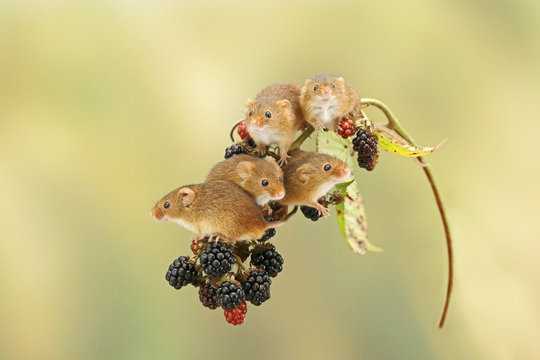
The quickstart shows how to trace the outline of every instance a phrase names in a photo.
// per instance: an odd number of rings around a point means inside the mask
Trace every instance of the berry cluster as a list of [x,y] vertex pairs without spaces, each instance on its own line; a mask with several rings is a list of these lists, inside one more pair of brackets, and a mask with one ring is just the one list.
[[323,216],[317,209],[309,206],[302,206],[300,207],[301,211],[305,217],[312,220],[312,221],[316,221]]
[[378,150],[377,146],[378,142],[378,137],[374,133],[364,130],[360,129],[353,140],[353,148],[358,154],[358,165],[363,168],[371,172],[374,168],[378,159]]
[[341,137],[345,139],[354,134],[355,133],[354,124],[353,120],[349,118],[343,118],[338,125],[336,131]]
[[[191,248],[195,255],[194,259],[184,256],[180,256],[170,265],[165,278],[173,288],[180,289],[189,284],[199,288],[198,292],[199,300],[204,307],[214,310],[221,307],[224,311],[226,321],[234,325],[242,324],[247,313],[247,301],[258,307],[270,298],[271,277],[275,277],[282,271],[284,262],[282,257],[276,250],[274,245],[266,242],[260,243],[256,241],[239,241],[233,246],[218,242],[211,242],[206,239],[195,239],[191,242]],[[265,241],[275,235],[275,229],[270,229],[260,241]],[[249,259],[249,267],[241,264]]]

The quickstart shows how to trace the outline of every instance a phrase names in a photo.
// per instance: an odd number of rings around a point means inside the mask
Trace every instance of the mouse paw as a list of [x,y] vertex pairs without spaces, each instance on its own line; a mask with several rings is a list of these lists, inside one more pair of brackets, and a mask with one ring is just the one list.
[[328,209],[322,205],[317,203],[316,209],[319,211],[319,214],[325,217],[329,217],[330,215],[330,213]]
[[291,156],[286,154],[282,154],[284,155],[281,155],[279,161],[278,159],[278,164],[279,166],[283,166],[283,165],[287,164],[287,159],[290,158],[291,158]]
[[317,130],[322,131],[326,130],[326,127],[319,122],[318,121],[314,127]]

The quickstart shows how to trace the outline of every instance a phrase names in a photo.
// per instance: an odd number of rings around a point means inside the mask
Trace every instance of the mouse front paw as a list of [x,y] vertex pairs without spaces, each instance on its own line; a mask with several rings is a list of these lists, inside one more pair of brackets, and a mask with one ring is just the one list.
[[279,166],[283,166],[283,165],[287,164],[288,159],[292,157],[291,156],[286,154],[282,154],[280,157],[279,161],[278,159],[278,164]]
[[323,131],[326,130],[326,127],[319,122],[317,122],[314,126],[315,130]]
[[314,206],[319,212],[319,214],[325,217],[329,217],[330,215],[330,213],[328,209],[322,205],[318,203]]

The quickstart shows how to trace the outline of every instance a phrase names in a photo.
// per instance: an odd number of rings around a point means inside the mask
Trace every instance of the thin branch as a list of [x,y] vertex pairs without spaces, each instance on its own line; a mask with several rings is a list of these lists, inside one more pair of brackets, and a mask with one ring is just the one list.
[[230,134],[231,141],[234,143],[235,139],[234,141],[234,137],[233,135],[234,131],[240,124],[244,119],[240,119],[242,120],[237,121],[233,126],[231,129]]
[[[439,324],[439,329],[444,326],[449,306],[453,284],[453,255],[452,242],[450,230],[444,207],[434,178],[428,164],[427,165],[421,156],[416,158],[422,167],[427,178],[431,186],[440,214],[443,223],[446,239],[448,258],[448,280],[446,297],[443,310]],[[375,99],[365,98],[361,99],[363,105],[369,106],[373,105],[383,112],[388,120],[388,122],[384,127],[394,131],[413,146],[416,146],[413,139],[406,132],[397,118],[385,104]]]
[[305,140],[314,132],[314,128],[310,126],[290,145],[289,151],[291,151],[300,148],[300,147]]

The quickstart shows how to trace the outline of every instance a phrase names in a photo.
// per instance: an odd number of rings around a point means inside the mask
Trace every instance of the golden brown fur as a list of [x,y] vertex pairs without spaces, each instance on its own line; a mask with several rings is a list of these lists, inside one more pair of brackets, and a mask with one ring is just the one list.
[[[317,208],[321,214],[327,215],[328,211],[325,207],[317,203],[318,198],[324,195],[336,184],[345,181],[351,172],[348,166],[340,160],[327,154],[297,150],[291,152],[291,158],[288,163],[283,168],[286,193],[285,197],[277,203],[284,205],[303,205]],[[325,170],[325,165],[330,165],[330,170]]]
[[[251,196],[235,184],[225,181],[212,181],[207,183],[183,186],[172,191],[156,204],[151,213],[156,220],[177,222],[188,229],[201,236],[218,235],[224,240],[231,241],[260,239],[267,229],[283,225],[287,220],[276,222],[268,222],[264,219],[262,211]],[[171,205],[167,208],[163,205],[167,202]]]
[[[259,205],[265,205],[271,200],[278,200],[284,197],[285,191],[283,180],[283,172],[274,159],[269,157],[264,159],[246,155],[236,155],[215,165],[206,178],[206,182],[218,180],[233,182],[254,197]],[[269,185],[263,186],[263,180],[267,180]]]
[[340,120],[347,115],[355,119],[360,116],[361,100],[357,92],[352,86],[345,82],[343,78],[327,74],[323,74],[307,80],[302,88],[300,98],[301,106],[305,120],[314,127],[319,130],[326,129],[334,130]]
[[[287,162],[287,153],[296,132],[306,126],[299,100],[301,90],[298,85],[291,83],[280,83],[271,85],[262,90],[257,96],[255,100],[248,100],[244,121],[248,131],[255,142],[260,153],[264,154],[266,150],[266,146],[277,145],[280,150],[280,165]],[[265,116],[268,111],[271,117]]]

